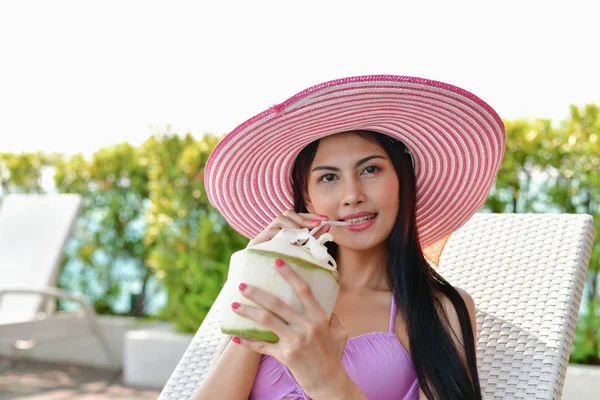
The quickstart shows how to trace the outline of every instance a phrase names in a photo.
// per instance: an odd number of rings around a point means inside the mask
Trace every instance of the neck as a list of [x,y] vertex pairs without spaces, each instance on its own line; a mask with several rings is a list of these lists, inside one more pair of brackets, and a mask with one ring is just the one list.
[[381,243],[378,247],[361,250],[350,249],[339,246],[337,252],[336,261],[340,278],[340,290],[348,292],[355,291],[389,291],[386,273],[386,252],[385,243]]

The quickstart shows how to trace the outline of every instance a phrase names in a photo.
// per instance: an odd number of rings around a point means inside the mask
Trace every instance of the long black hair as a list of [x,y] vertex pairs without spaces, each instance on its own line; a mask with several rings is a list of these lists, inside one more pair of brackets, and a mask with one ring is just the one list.
[[[416,180],[411,159],[404,144],[380,133],[369,131],[354,131],[359,135],[369,140],[376,140],[384,149],[392,161],[399,180],[399,212],[393,229],[386,241],[387,247],[386,271],[388,285],[400,312],[406,322],[411,356],[420,387],[428,399],[482,399],[477,367],[472,326],[466,305],[459,292],[431,267],[425,258],[419,241],[416,224]],[[317,151],[320,140],[311,143],[300,152],[294,164],[291,178],[294,195],[294,208],[296,212],[308,212],[305,205],[308,172]],[[462,360],[451,336],[448,318],[440,298],[443,294],[449,299],[456,310],[464,337],[464,343],[467,367]],[[327,249],[335,259],[338,246],[335,242],[326,242]]]

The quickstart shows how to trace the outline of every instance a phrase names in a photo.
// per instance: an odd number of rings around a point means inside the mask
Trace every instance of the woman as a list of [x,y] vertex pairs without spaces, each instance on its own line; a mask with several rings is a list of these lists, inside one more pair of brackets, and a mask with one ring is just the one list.
[[351,227],[325,226],[317,235],[329,231],[335,240],[327,245],[338,266],[341,286],[331,319],[327,319],[305,282],[281,261],[275,266],[304,303],[303,313],[298,313],[274,297],[252,286],[240,285],[241,293],[261,307],[231,305],[236,313],[259,322],[279,336],[279,342],[273,344],[234,337],[194,396],[198,399],[446,399],[480,399],[481,394],[476,365],[476,326],[474,301],[467,292],[446,282],[426,261],[423,248],[442,242],[479,210],[493,184],[504,151],[505,135],[501,119],[487,104],[470,93],[447,84],[416,78],[392,76],[368,76],[336,80],[310,88],[245,122],[220,142],[207,163],[205,177],[208,198],[236,230],[252,239],[251,246],[271,239],[282,228],[312,228],[323,220],[353,220]]

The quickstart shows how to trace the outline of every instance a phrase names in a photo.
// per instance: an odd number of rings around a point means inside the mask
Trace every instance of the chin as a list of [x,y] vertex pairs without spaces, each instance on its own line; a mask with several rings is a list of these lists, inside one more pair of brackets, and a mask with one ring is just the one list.
[[354,251],[367,251],[375,248],[379,246],[385,242],[387,236],[383,238],[375,237],[371,237],[367,240],[357,238],[353,240],[352,238],[345,237],[341,240],[334,240],[339,246]]

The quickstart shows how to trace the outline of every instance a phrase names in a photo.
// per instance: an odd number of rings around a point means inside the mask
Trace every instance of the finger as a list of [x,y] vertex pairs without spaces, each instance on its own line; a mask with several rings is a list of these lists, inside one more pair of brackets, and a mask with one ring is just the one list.
[[331,227],[331,225],[325,225],[319,229],[314,235],[315,239],[319,239],[321,235],[330,231]]
[[260,341],[251,339],[241,338],[237,336],[232,337],[232,341],[244,347],[254,351],[261,354],[269,355],[273,356],[273,344],[268,342]]
[[291,307],[279,298],[255,286],[243,284],[245,285],[240,285],[240,291],[243,296],[251,300],[267,311],[278,317],[285,323],[290,324],[297,323],[300,319],[299,314]]
[[316,224],[312,225],[306,225],[306,222],[305,224],[301,226],[296,222],[288,218],[283,216],[278,216],[272,223],[269,229],[273,229],[279,231],[280,229],[287,228],[292,229],[311,228],[315,226],[316,226]]
[[297,224],[297,228],[307,228],[311,229],[319,225],[321,221],[327,220],[326,216],[322,216],[317,214],[307,213],[302,213],[298,214],[291,210],[288,210],[283,213],[282,218],[287,219]]
[[286,323],[276,315],[271,312],[261,308],[235,302],[231,306],[233,311],[237,314],[260,324],[264,327],[274,332],[277,336],[282,337],[282,335],[288,334],[289,330]]
[[306,315],[312,320],[322,321],[327,319],[324,311],[316,299],[309,284],[295,271],[281,259],[276,259],[276,268],[281,275],[292,288],[298,296],[304,307],[304,315]]
[[311,220],[300,218],[291,219],[286,216],[280,216],[275,220],[274,220],[271,226],[272,229],[277,229],[277,230],[285,228],[295,229],[299,229],[306,228],[311,229],[317,226],[321,221],[315,219]]
[[329,218],[327,215],[314,213],[298,213],[298,215],[306,219],[312,220],[315,219],[324,220],[328,220]]

